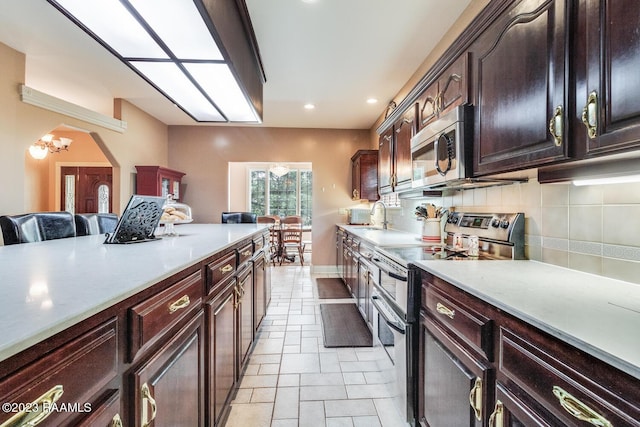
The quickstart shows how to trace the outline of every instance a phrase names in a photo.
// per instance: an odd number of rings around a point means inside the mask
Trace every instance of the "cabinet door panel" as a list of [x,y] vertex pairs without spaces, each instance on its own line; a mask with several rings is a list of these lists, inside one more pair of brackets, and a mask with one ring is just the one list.
[[[558,105],[566,111],[565,62],[565,2],[561,0],[543,2],[544,1],[522,1],[490,26],[473,47],[474,59],[474,73],[477,91],[476,98],[474,160],[474,174],[480,175],[524,168],[551,162],[566,157],[567,145],[563,140],[559,146],[549,130],[549,125]],[[556,126],[558,133],[565,123],[563,112]]]
[[239,351],[238,356],[238,373],[242,372],[242,367],[245,362],[253,340],[253,291],[252,268],[248,267],[245,271],[239,274],[237,287],[238,303],[238,325],[237,330],[239,335],[238,338]]
[[134,370],[131,383],[134,387],[135,425],[141,427],[152,421],[154,426],[204,426],[204,372],[203,368],[204,350],[202,335],[203,331],[203,315],[201,311],[177,334],[143,364]]
[[[637,70],[640,66],[640,34],[636,31],[640,18],[640,3],[636,1],[592,1],[581,3],[581,11],[584,21],[581,31],[586,40],[581,46],[586,52],[586,82],[584,90],[577,90],[576,105],[578,112],[578,123],[580,123],[583,108],[587,105],[588,95],[594,91],[597,96],[597,132],[589,138],[581,124],[577,136],[587,141],[587,155],[602,154],[620,149],[635,148],[640,146],[640,80]],[[582,88],[579,81],[578,88]]]
[[235,383],[235,361],[236,357],[235,344],[235,298],[236,278],[234,277],[225,283],[223,290],[208,305],[209,347],[209,363],[210,369],[209,388],[210,410],[214,412],[209,416],[210,421],[218,422],[223,414],[223,410]]
[[254,283],[253,281],[254,289],[254,330],[257,331],[265,314],[266,306],[265,297],[266,299],[266,279],[267,269],[264,256],[261,256],[254,261]]
[[414,106],[408,109],[401,119],[394,124],[394,130],[395,134],[394,139],[394,176],[393,183],[394,191],[411,187],[412,173],[411,144],[411,139],[416,133],[416,125],[417,103]]
[[392,127],[379,136],[378,177],[379,194],[386,194],[392,192],[392,184],[391,180],[392,176],[392,157],[393,153],[392,149],[393,139],[393,127]]

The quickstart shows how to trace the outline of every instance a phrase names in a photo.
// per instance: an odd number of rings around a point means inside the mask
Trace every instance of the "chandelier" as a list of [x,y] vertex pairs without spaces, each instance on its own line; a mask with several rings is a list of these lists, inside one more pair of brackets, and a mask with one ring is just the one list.
[[274,166],[273,166],[269,169],[271,173],[279,177],[281,177],[287,174],[290,170],[286,165],[278,164]]
[[53,153],[57,153],[61,151],[67,151],[73,139],[62,137],[56,138],[51,134],[46,134],[36,142],[29,147],[29,152],[32,157],[39,160],[45,158],[49,152]]

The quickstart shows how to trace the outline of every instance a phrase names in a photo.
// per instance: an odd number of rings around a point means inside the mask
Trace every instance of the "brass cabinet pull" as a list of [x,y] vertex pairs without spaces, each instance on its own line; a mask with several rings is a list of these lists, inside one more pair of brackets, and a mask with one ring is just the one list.
[[[152,397],[150,389],[146,381],[141,387],[142,400],[142,404],[141,423],[142,427],[146,427],[150,426],[152,422],[155,418],[157,414],[157,407],[155,399]],[[149,417],[148,408],[149,404],[151,408],[151,413]]]
[[437,312],[450,318],[450,319],[454,319],[455,315],[455,310],[453,310],[447,307],[443,304],[442,303],[438,303],[437,302],[436,307]]
[[123,424],[121,418],[119,414],[116,414],[112,419],[111,424],[110,422],[110,427],[123,427]]
[[561,146],[563,141],[563,108],[560,104],[559,106],[557,106],[553,115],[549,123],[549,130],[554,139],[555,146]]
[[353,193],[352,199],[360,199],[359,195],[359,191],[356,189],[354,189],[352,195]]
[[221,271],[219,272],[225,273],[229,272],[233,270],[233,266],[229,264],[228,264],[218,269]]
[[248,256],[252,255],[252,251],[251,250],[247,250],[243,252],[242,253],[243,256]]
[[53,412],[53,403],[57,402],[63,394],[64,390],[62,385],[56,385],[46,392],[31,403],[25,405],[25,410],[17,413],[0,425],[0,427],[12,427],[16,426],[35,427],[45,420]]
[[588,96],[587,103],[583,109],[581,118],[583,123],[586,127],[588,132],[588,137],[591,139],[595,139],[597,135],[597,93],[593,90]]
[[482,378],[476,377],[474,384],[470,392],[469,397],[469,401],[472,408],[475,414],[476,419],[481,422],[482,418]]
[[190,299],[188,295],[184,295],[179,299],[175,301],[169,305],[169,313],[173,313],[181,309],[183,309],[189,306],[190,304]]
[[502,402],[497,399],[494,410],[489,419],[489,427],[504,427],[503,412],[504,408]]
[[552,392],[558,399],[560,404],[569,414],[578,419],[599,427],[613,427],[612,423],[610,422],[600,414],[595,411],[560,387],[558,386],[553,386]]

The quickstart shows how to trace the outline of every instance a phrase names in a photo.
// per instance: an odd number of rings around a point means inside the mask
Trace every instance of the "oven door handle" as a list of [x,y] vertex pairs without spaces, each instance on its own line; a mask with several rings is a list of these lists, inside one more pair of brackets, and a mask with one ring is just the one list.
[[371,295],[371,301],[378,312],[382,317],[389,327],[393,329],[402,334],[406,334],[406,330],[405,323],[397,316],[391,313],[389,309],[383,306],[379,301],[380,297],[376,295]]
[[392,278],[402,281],[407,282],[408,278],[386,268],[385,268],[384,264],[375,261],[379,261],[380,260],[376,258],[372,258],[372,260],[377,267],[383,272]]

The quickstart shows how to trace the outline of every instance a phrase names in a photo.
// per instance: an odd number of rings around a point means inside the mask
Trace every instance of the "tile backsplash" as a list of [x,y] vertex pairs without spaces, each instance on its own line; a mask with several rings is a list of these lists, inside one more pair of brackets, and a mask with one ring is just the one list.
[[414,213],[415,207],[424,202],[428,202],[466,212],[521,212],[525,214],[526,255],[530,259],[595,274],[640,284],[640,183],[576,187],[572,183],[552,184],[539,184],[534,174],[526,183],[462,191],[444,197],[420,200],[401,200],[401,208],[389,209],[388,215],[391,227],[417,233],[421,232],[422,223],[416,220]]

